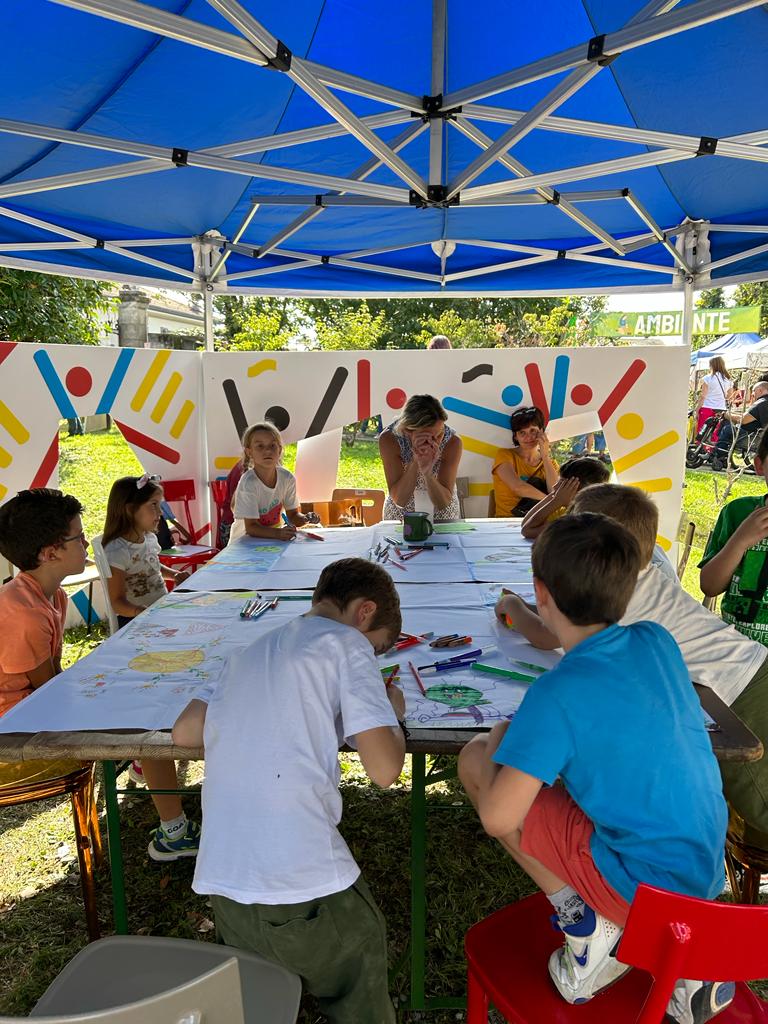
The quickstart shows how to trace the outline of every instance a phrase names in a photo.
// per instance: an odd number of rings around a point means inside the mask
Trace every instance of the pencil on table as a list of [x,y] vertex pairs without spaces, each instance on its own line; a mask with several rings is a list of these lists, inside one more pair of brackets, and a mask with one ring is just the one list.
[[413,663],[409,661],[408,665],[418,685],[422,695],[426,695],[426,689],[423,682],[419,672],[416,668]]

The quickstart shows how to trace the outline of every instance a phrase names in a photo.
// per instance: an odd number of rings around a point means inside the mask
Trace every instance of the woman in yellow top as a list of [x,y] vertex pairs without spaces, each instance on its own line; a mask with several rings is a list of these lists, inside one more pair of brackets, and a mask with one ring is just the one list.
[[518,409],[510,415],[510,423],[514,447],[498,449],[492,471],[497,517],[522,517],[541,500],[542,496],[550,492],[558,480],[558,467],[551,457],[549,444],[544,431],[544,416],[539,408],[532,406]]

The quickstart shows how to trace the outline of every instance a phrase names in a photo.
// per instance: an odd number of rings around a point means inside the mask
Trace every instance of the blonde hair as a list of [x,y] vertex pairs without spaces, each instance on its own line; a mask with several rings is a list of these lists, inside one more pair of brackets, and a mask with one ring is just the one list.
[[572,510],[575,514],[588,512],[601,514],[617,521],[630,532],[639,545],[643,568],[649,563],[653,554],[658,530],[658,508],[648,494],[635,487],[616,484],[605,483],[588,486],[579,491],[573,501]]
[[406,430],[415,430],[424,429],[432,426],[438,421],[447,421],[447,414],[439,401],[431,395],[413,395],[408,400],[399,419],[396,423],[394,429],[396,433],[401,434]]
[[709,366],[712,373],[721,375],[730,381],[732,378],[725,365],[724,359],[720,356],[714,356],[709,361]]
[[265,420],[254,424],[248,427],[243,434],[241,441],[243,452],[242,462],[244,470],[247,470],[251,464],[248,448],[254,435],[259,432],[267,432],[276,440],[280,448],[280,453],[282,456],[283,445],[281,436],[279,431],[273,423]]

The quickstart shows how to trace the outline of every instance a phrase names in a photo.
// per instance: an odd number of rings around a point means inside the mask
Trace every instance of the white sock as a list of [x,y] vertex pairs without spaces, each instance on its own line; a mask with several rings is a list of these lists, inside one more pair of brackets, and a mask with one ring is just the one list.
[[167,821],[161,820],[161,827],[166,836],[170,838],[182,831],[186,828],[187,820],[185,813],[183,811],[180,816]]
[[563,927],[576,925],[583,919],[585,912],[585,901],[571,886],[567,885],[554,893],[548,894],[548,898],[554,908]]

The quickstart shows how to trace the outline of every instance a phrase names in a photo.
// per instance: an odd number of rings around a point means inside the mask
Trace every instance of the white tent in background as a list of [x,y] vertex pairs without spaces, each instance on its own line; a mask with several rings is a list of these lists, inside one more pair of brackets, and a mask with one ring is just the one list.
[[768,353],[768,338],[762,340],[759,335],[754,333],[737,333],[724,336],[709,346],[691,354],[691,365],[698,371],[708,369],[708,363],[711,358],[717,356],[723,357],[727,369],[739,369],[747,367],[750,362],[750,357],[760,353]]

